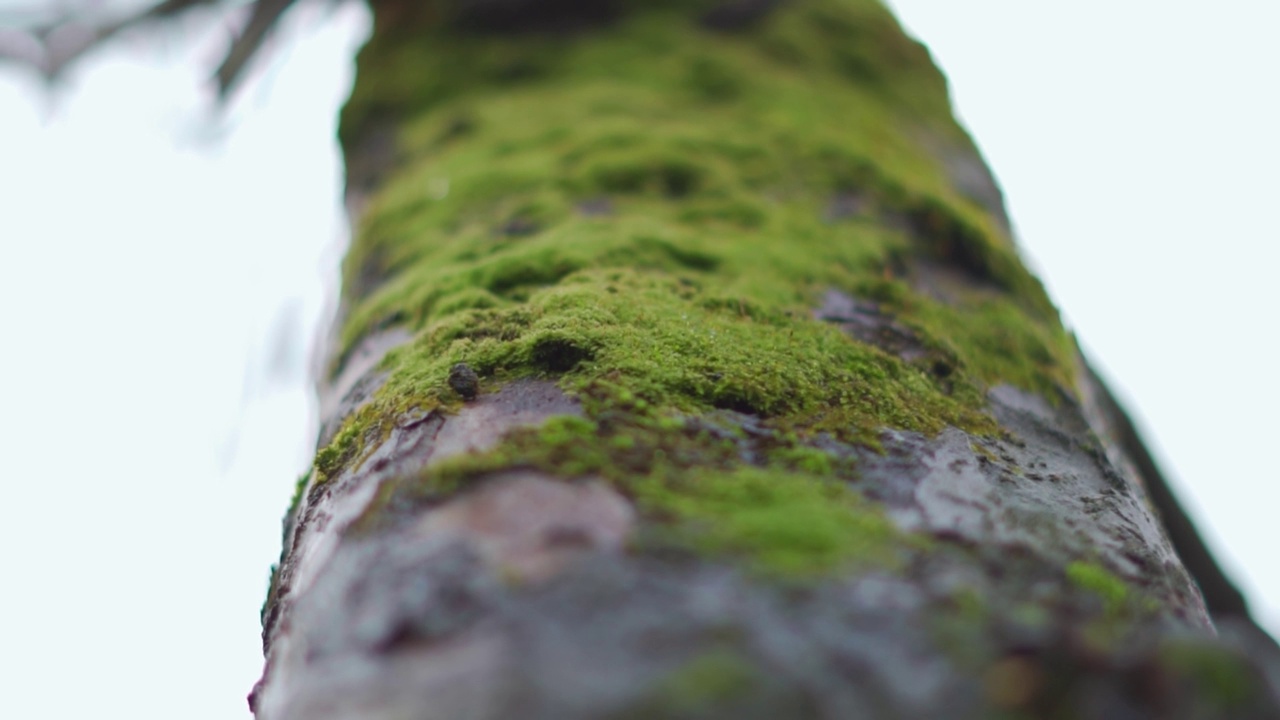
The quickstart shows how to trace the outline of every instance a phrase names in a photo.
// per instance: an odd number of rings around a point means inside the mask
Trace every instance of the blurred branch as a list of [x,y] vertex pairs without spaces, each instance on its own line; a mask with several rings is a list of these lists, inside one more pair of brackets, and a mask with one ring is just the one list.
[[12,62],[33,67],[40,67],[43,56],[43,46],[38,40],[26,33],[0,26],[0,62]]
[[[104,44],[119,33],[155,23],[171,21],[198,7],[224,4],[225,0],[163,0],[135,12],[118,17],[92,17],[87,2],[77,7],[61,9],[28,8],[4,11],[0,16],[0,63],[7,62],[35,70],[49,81],[53,81],[87,53]],[[294,4],[295,0],[255,0],[251,3],[248,22],[234,40],[214,76],[220,95],[225,98],[240,78],[249,61],[254,57],[283,14]]]
[[285,11],[293,4],[295,0],[258,0],[254,3],[248,24],[232,44],[225,58],[215,73],[220,95],[225,98],[236,82],[248,61],[253,57]]

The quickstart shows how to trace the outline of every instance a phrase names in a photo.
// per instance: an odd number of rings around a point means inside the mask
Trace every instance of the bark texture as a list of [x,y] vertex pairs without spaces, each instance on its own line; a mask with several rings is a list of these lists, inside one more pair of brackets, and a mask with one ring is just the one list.
[[342,127],[354,230],[332,363],[320,385],[323,427],[316,460],[286,521],[284,553],[263,612],[266,669],[249,702],[265,720],[435,718],[1277,718],[1277,654],[1227,583],[1217,630],[1153,503],[1169,507],[1162,482],[1124,415],[1084,364],[1040,285],[1017,260],[999,191],[968,136],[953,121],[942,76],[881,5],[868,0],[666,2],[490,0],[381,2]]

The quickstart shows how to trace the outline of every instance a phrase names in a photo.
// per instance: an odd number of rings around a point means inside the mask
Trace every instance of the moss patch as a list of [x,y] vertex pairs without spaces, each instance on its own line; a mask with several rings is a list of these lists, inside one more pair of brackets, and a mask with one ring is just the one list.
[[[373,329],[397,323],[421,331],[422,341],[388,359],[394,378],[382,394],[425,404],[438,400],[442,353],[490,373],[622,374],[637,392],[673,407],[719,406],[772,415],[861,406],[852,425],[867,431],[883,426],[934,431],[950,423],[977,430],[985,387],[999,381],[1042,392],[1072,385],[1069,343],[1039,285],[1018,263],[996,220],[951,187],[939,162],[924,146],[922,132],[965,147],[969,141],[950,118],[944,83],[922,48],[906,38],[879,4],[859,0],[819,0],[785,5],[748,33],[720,34],[701,30],[691,15],[661,4],[575,38],[528,35],[494,38],[420,27],[432,39],[385,33],[361,53],[363,75],[343,118],[344,134],[358,133],[364,117],[392,110],[406,121],[400,137],[403,167],[372,199],[347,261],[348,285],[370,276],[385,278],[380,288],[357,304],[342,330],[346,349]],[[818,327],[807,312],[829,287],[888,296],[886,306],[925,335],[942,359],[962,372],[943,388],[923,374]],[[915,293],[893,277],[896,262],[913,254],[956,265],[1000,290],[951,307]],[[837,193],[857,193],[867,212],[833,224],[822,208]],[[582,213],[579,206],[607,197],[609,213]]]
[[605,479],[635,503],[645,521],[636,549],[688,551],[733,560],[750,569],[777,577],[805,578],[840,568],[901,566],[905,554],[927,546],[924,538],[899,532],[874,504],[864,500],[841,479],[854,473],[850,462],[805,445],[797,433],[763,424],[753,427],[751,438],[735,423],[742,415],[684,416],[657,409],[649,402],[617,384],[601,380],[581,390],[586,417],[555,416],[540,427],[517,430],[491,452],[454,458],[416,477],[394,479],[383,486],[383,494],[355,528],[366,532],[395,522],[395,516],[447,496],[493,472],[512,467],[534,468],[565,479],[587,476]]
[[300,476],[295,483],[293,494],[290,501],[288,513],[285,525],[287,532],[289,523],[296,512],[303,498],[305,492],[310,482],[314,468],[308,470]]
[[[761,22],[737,33],[709,32],[696,21],[707,7],[686,3],[623,3],[619,20],[572,35],[468,33],[434,11],[379,21],[385,29],[360,53],[360,80],[342,119],[348,151],[377,118],[397,117],[400,165],[370,199],[346,263],[347,286],[361,288],[341,331],[344,352],[377,328],[404,326],[416,339],[386,357],[387,383],[316,458],[320,481],[350,465],[405,412],[448,411],[464,400],[448,381],[458,362],[476,371],[480,390],[524,376],[550,377],[597,409],[582,426],[555,423],[544,432],[566,435],[537,450],[517,439],[484,462],[529,461],[568,475],[622,468],[658,477],[641,452],[671,452],[677,477],[660,485],[673,513],[695,501],[711,515],[732,504],[734,491],[763,493],[760,473],[780,473],[796,483],[769,500],[791,513],[850,507],[814,481],[837,472],[805,439],[821,433],[873,445],[884,427],[934,433],[950,425],[980,434],[996,430],[985,410],[988,387],[1003,382],[1052,396],[1073,385],[1073,349],[1039,283],[1019,263],[1000,221],[953,187],[935,149],[974,150],[951,116],[945,82],[922,47],[907,38],[884,7],[871,0],[814,0],[782,4]],[[919,336],[928,356],[904,361],[812,317],[812,310],[832,287],[876,303]],[[715,445],[660,425],[721,410],[744,413],[794,440],[750,473],[721,458]],[[911,289],[902,269],[917,261],[944,265],[969,277],[975,290],[946,303]],[[826,210],[834,197],[857,197],[858,211],[833,219]],[[755,531],[784,534],[784,524],[762,514]],[[816,514],[808,541],[817,544],[828,522]],[[587,448],[580,437],[607,437],[605,448]],[[700,466],[710,480],[690,486]],[[706,543],[743,544],[726,536]]]
[[924,546],[924,539],[902,535],[876,508],[838,481],[797,472],[744,468],[728,472],[698,471],[679,478],[652,478],[636,484],[635,493],[641,507],[672,517],[683,540],[698,550],[719,557],[746,557],[757,567],[779,574],[794,576],[826,572],[853,564],[891,567],[900,564],[899,547]]
[[[723,408],[775,419],[781,424],[868,440],[884,425],[934,433],[949,424],[984,430],[990,421],[979,410],[977,387],[970,386],[961,397],[940,392],[931,373],[849,339],[834,327],[806,318],[803,306],[788,307],[762,303],[751,296],[712,292],[695,278],[634,269],[583,269],[551,287],[533,290],[526,301],[498,310],[465,311],[428,324],[415,342],[394,352],[386,363],[394,371],[379,399],[433,405],[453,398],[447,383],[450,367],[464,361],[482,377],[508,378],[529,375],[560,375],[565,389],[580,391],[605,379],[654,406],[689,412]],[[345,432],[322,454],[318,462],[327,465],[345,458],[355,433]]]
[[1094,563],[1075,561],[1066,566],[1066,576],[1071,583],[1080,588],[1093,593],[1102,599],[1108,613],[1115,613],[1122,609],[1130,599],[1130,589],[1125,582],[1106,569]]
[[1266,696],[1266,688],[1246,658],[1226,648],[1211,646],[1203,642],[1185,640],[1167,643],[1160,651],[1159,656],[1162,665],[1169,670],[1183,683],[1191,683],[1198,690],[1195,697],[1210,705],[1211,709],[1219,712],[1235,710]]
[[655,690],[651,703],[653,710],[663,709],[678,713],[699,711],[722,704],[749,693],[753,684],[758,681],[758,672],[755,667],[737,654],[724,650],[706,652],[693,659],[661,681]]

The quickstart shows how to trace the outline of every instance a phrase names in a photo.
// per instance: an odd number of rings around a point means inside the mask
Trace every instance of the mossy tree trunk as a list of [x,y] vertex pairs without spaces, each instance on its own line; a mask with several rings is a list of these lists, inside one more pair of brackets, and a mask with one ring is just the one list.
[[285,551],[263,614],[268,666],[251,702],[261,719],[446,718],[1275,717],[1274,674],[1266,640],[1248,629],[1217,636],[1200,592],[1180,561],[1150,501],[1154,470],[1139,466],[1125,419],[1084,365],[1042,287],[1018,261],[997,186],[950,110],[944,78],[883,7],[872,0],[714,1],[380,0],[342,126],[354,231],[329,376],[323,380],[321,447],[286,523]]

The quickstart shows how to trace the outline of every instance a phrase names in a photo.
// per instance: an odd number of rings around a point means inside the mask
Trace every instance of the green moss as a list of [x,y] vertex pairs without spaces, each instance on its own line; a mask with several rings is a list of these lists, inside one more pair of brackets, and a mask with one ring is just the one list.
[[988,618],[989,612],[982,594],[976,589],[971,587],[961,587],[952,594],[949,599],[956,617],[967,624],[979,625]]
[[[783,417],[807,430],[853,435],[891,425],[933,433],[948,424],[981,428],[987,421],[978,410],[938,391],[927,373],[870,347],[852,342],[835,327],[805,318],[803,305],[784,310],[742,296],[714,293],[662,273],[619,269],[577,271],[553,287],[534,290],[520,306],[504,310],[466,311],[427,325],[416,341],[391,355],[386,365],[395,369],[383,396],[403,397],[421,393],[435,399],[451,365],[464,361],[483,375],[565,374],[564,387],[576,390],[607,377],[653,405],[687,411],[726,408],[768,417]],[[348,435],[339,438],[328,455],[339,454]]]
[[385,516],[385,507],[408,513],[421,503],[429,504],[492,472],[511,467],[533,468],[567,479],[587,476],[604,479],[633,501],[646,522],[636,549],[676,549],[732,560],[752,570],[775,576],[802,579],[839,568],[898,567],[907,554],[927,546],[923,537],[900,533],[875,505],[864,500],[841,479],[854,475],[851,462],[805,445],[797,434],[765,423],[748,439],[729,414],[707,418],[669,414],[620,385],[600,380],[580,390],[586,417],[557,416],[538,427],[515,431],[493,451],[453,458],[416,477],[398,478],[383,484],[383,494],[357,526],[357,531],[369,531],[395,519]]
[[292,517],[299,507],[314,471],[314,467],[308,469],[305,473],[301,475],[295,483],[294,491],[289,506],[288,517]]
[[335,475],[355,458],[364,446],[363,440],[367,432],[369,423],[368,418],[371,413],[365,411],[348,420],[330,443],[318,451],[314,460],[313,469],[317,482],[325,482]]
[[[973,153],[971,143],[951,118],[945,82],[920,46],[907,38],[882,6],[869,0],[817,0],[782,5],[757,27],[736,33],[710,33],[694,23],[698,3],[631,3],[623,21],[573,36],[467,34],[428,11],[377,34],[360,55],[360,79],[342,120],[348,150],[378,117],[399,118],[398,168],[370,198],[345,266],[347,286],[363,288],[342,328],[343,354],[371,331],[395,325],[415,332],[415,340],[387,356],[388,383],[316,458],[321,481],[355,460],[400,412],[451,408],[459,400],[446,384],[450,366],[465,361],[488,388],[524,376],[554,377],[570,393],[588,394],[604,382],[669,417],[727,409],[752,414],[801,439],[822,432],[871,445],[886,426],[932,434],[952,425],[980,434],[995,431],[986,411],[986,389],[1002,381],[1052,397],[1073,386],[1073,349],[1039,283],[1021,266],[997,218],[953,188],[937,148]],[[928,356],[907,362],[814,319],[811,311],[832,287],[878,303],[919,336]],[[898,271],[916,261],[956,268],[979,289],[947,302],[919,293]],[[831,460],[799,444],[772,459],[774,470],[827,476]],[[609,460],[648,447],[644,431],[613,436]],[[864,212],[833,221],[827,208],[837,195],[857,196]],[[573,462],[585,468],[595,461],[577,449]]]
[[659,706],[664,710],[677,713],[694,712],[719,705],[747,694],[758,680],[758,670],[738,654],[725,650],[712,650],[695,657],[683,666],[663,679],[653,693],[650,705]]
[[1106,569],[1094,563],[1079,561],[1074,561],[1066,566],[1066,575],[1069,581],[1078,587],[1096,594],[1102,599],[1108,613],[1117,613],[1130,601],[1130,589],[1125,582]]
[[779,449],[770,457],[776,465],[783,468],[790,469],[816,476],[832,476],[835,472],[836,461],[831,455],[814,448],[798,446]]
[[1074,371],[1075,343],[1055,324],[1028,323],[1022,309],[1004,297],[993,296],[954,306],[933,302],[913,302],[905,313],[926,338],[930,338],[941,351],[943,357],[952,356],[977,380],[987,386],[1004,383],[1035,392],[1054,402],[1075,387]]
[[951,593],[939,607],[939,611],[926,614],[930,634],[938,645],[956,662],[962,666],[976,667],[988,662],[987,636],[993,616],[998,617],[989,606],[990,599],[976,588],[962,586]]
[[265,626],[268,612],[272,604],[276,602],[279,585],[279,565],[273,562],[269,571],[268,586],[268,590],[259,611],[259,615],[260,623]]
[[628,493],[629,485],[649,476],[697,467],[729,469],[742,464],[734,443],[717,435],[712,428],[698,426],[683,417],[655,412],[650,404],[627,389],[600,380],[579,391],[588,417],[554,416],[539,427],[515,430],[495,449],[484,454],[460,456],[435,467],[423,477],[405,479],[399,484],[387,483],[387,491],[400,494],[408,501],[425,498],[429,501],[491,471],[513,466],[533,467],[561,477],[597,476],[612,482]]
[[849,564],[897,566],[899,549],[924,540],[906,540],[878,510],[838,481],[799,473],[753,468],[726,471],[699,470],[676,477],[654,477],[635,484],[633,491],[642,509],[674,519],[676,533],[694,548],[718,557],[745,557],[757,569],[787,575],[805,575],[826,572]]
[[1226,648],[1192,640],[1172,641],[1161,648],[1159,656],[1162,665],[1175,673],[1180,681],[1192,683],[1198,691],[1195,696],[1206,699],[1214,705],[1214,710],[1223,711],[1238,709],[1251,701],[1265,696],[1266,691],[1247,659]]

